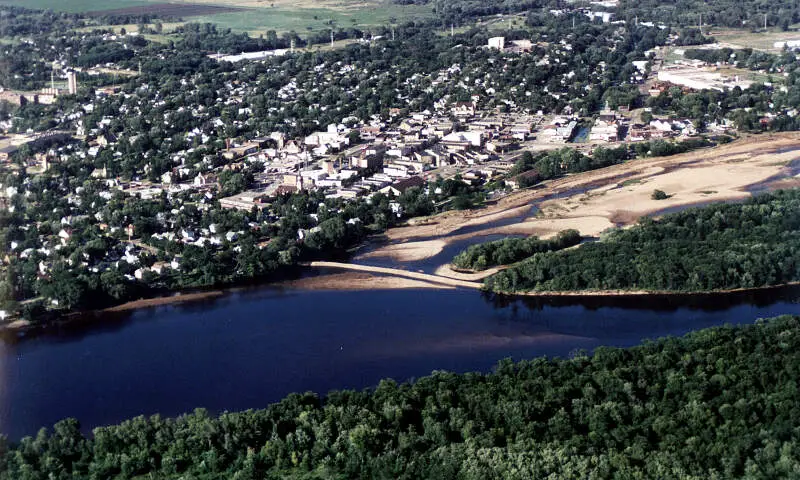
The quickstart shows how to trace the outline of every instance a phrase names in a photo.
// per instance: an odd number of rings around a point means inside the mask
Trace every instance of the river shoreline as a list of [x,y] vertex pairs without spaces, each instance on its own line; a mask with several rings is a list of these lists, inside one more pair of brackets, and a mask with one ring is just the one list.
[[[408,226],[389,229],[381,235],[386,244],[365,254],[355,256],[350,264],[330,263],[329,267],[365,271],[358,258],[389,257],[402,262],[413,262],[433,257],[452,242],[494,234],[520,234],[546,237],[568,228],[577,228],[584,236],[598,235],[608,228],[629,225],[641,216],[673,208],[689,208],[698,203],[727,200],[741,200],[751,195],[744,187],[765,179],[772,179],[800,149],[800,135],[793,133],[750,137],[722,146],[674,156],[639,160],[556,179],[536,188],[513,193],[498,200],[490,206],[474,211],[450,211],[435,216],[409,220]],[[325,276],[266,282],[254,281],[251,285],[261,286],[333,290],[372,290],[458,288],[484,289],[481,280],[502,268],[470,273],[455,270],[445,263],[431,275],[400,269],[372,270],[380,275],[340,275],[331,279]],[[57,325],[88,314],[120,312],[218,298],[243,287],[237,284],[206,291],[175,292],[171,295],[140,299],[102,309],[54,314]],[[723,294],[782,287],[791,284],[724,291],[693,292],[609,291],[530,292],[494,292],[499,295],[571,297]],[[42,326],[23,319],[15,319],[0,327],[0,333],[18,334]],[[648,198],[653,187],[666,188],[672,195],[669,201],[654,202]],[[491,228],[490,223],[508,218],[520,218],[517,222]],[[542,210],[536,215],[531,213],[531,204],[537,200],[541,201]],[[771,185],[795,184],[796,178],[772,181]],[[463,227],[480,227],[474,231],[457,233]],[[629,205],[638,205],[637,210],[631,210]]]
[[[422,290],[432,290],[475,289],[479,292],[504,298],[563,298],[586,299],[602,297],[634,297],[638,298],[657,297],[687,298],[705,296],[727,296],[777,290],[800,285],[800,281],[796,281],[774,285],[724,290],[694,291],[644,290],[595,290],[504,292],[491,291],[461,284],[474,283],[461,279],[450,279],[444,276],[441,283],[412,278],[396,277],[386,273],[378,275],[360,268],[353,271],[312,276],[291,280],[261,284],[254,288],[281,288],[297,290],[355,292],[360,291],[382,291],[417,289]],[[90,315],[129,312],[158,307],[213,300],[244,290],[242,286],[237,286],[204,292],[178,293],[174,295],[141,299],[106,308],[65,314],[54,324],[59,325],[73,322]],[[7,325],[0,327],[0,334],[18,335],[34,329],[47,326],[20,319]],[[344,264],[331,267],[326,264],[321,267],[309,265],[309,268],[346,268]],[[405,272],[414,275],[416,272]],[[451,283],[446,280],[456,280]]]
[[679,335],[716,325],[746,323],[783,314],[800,314],[800,287],[754,295],[677,298],[593,296],[579,302],[571,298],[495,297],[465,289],[434,290],[424,289],[373,290],[365,293],[276,288],[244,288],[223,298],[166,308],[94,315],[1,344],[0,353],[4,383],[0,393],[0,431],[14,441],[68,417],[77,418],[88,435],[95,427],[117,423],[142,415],[178,416],[202,406],[212,414],[261,408],[294,392],[314,391],[322,395],[332,390],[372,388],[387,377],[400,382],[430,374],[434,370],[461,372],[489,372],[501,359],[566,358],[577,352],[590,352],[599,347],[621,347],[639,344],[645,339]]
[[[174,295],[162,297],[145,298],[127,302],[122,304],[98,310],[91,311],[100,313],[115,312],[120,312],[145,308],[183,303],[188,302],[210,299],[219,297],[225,294],[227,289],[221,290],[214,290],[206,292],[184,293],[180,292]],[[232,286],[231,290],[236,288]]]
[[518,292],[486,291],[489,293],[500,296],[509,297],[623,297],[629,296],[632,297],[642,297],[655,296],[663,297],[668,296],[677,297],[710,296],[718,295],[720,296],[753,293],[781,289],[800,285],[800,281],[793,281],[785,283],[773,285],[743,288],[720,290],[694,291],[654,290],[586,290],[564,291],[536,291]]
[[179,291],[169,296],[159,296],[134,300],[110,307],[80,311],[68,312],[56,315],[54,322],[44,324],[36,323],[23,319],[17,319],[5,325],[0,326],[0,334],[21,334],[32,329],[73,322],[88,315],[93,315],[107,313],[116,313],[163,306],[214,299],[233,291],[241,287],[231,287],[223,289],[218,289],[202,292],[183,292]]

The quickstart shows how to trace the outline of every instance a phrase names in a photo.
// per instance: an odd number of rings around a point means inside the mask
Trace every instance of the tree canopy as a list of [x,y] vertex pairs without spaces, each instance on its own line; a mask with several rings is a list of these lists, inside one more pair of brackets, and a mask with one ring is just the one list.
[[757,196],[741,204],[717,204],[668,215],[659,220],[645,218],[631,229],[614,231],[597,242],[559,252],[537,254],[526,260],[487,279],[486,284],[489,289],[502,292],[524,291],[619,290],[682,291],[705,291],[772,286],[800,280],[800,190],[794,189]]

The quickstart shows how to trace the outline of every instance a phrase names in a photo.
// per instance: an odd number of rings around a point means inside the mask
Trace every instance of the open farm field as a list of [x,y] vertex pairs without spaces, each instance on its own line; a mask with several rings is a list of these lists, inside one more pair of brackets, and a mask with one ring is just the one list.
[[191,17],[205,15],[211,15],[235,12],[242,12],[244,8],[223,5],[176,3],[152,3],[150,4],[112,9],[111,10],[105,9],[86,12],[88,16],[115,15],[155,15],[167,17]]
[[109,10],[138,7],[145,7],[154,3],[146,0],[44,0],[0,0],[0,5],[6,5],[36,9],[49,9],[55,11],[60,11],[74,13]]
[[275,30],[276,32],[295,31],[302,36],[305,33],[329,29],[331,20],[336,28],[348,28],[353,27],[362,28],[366,26],[388,25],[393,18],[399,22],[412,18],[419,19],[432,17],[431,7],[411,5],[400,5],[378,2],[368,2],[357,5],[344,5],[329,7],[322,3],[317,6],[301,7],[302,3],[294,6],[286,6],[275,3],[275,7],[265,6],[241,12],[224,13],[194,17],[192,21],[214,23],[233,30],[257,34],[267,30]]
[[337,28],[362,27],[388,24],[393,20],[401,22],[407,19],[424,19],[433,17],[431,6],[397,5],[388,0],[344,1],[320,1],[302,0],[295,2],[284,0],[195,0],[187,1],[175,0],[169,1],[149,0],[69,0],[0,0],[0,5],[9,5],[75,13],[86,13],[90,16],[111,15],[139,15],[144,14],[179,17],[188,21],[214,23],[223,28],[255,34],[263,34],[266,29],[280,32],[295,31],[299,34],[328,29],[332,23]]

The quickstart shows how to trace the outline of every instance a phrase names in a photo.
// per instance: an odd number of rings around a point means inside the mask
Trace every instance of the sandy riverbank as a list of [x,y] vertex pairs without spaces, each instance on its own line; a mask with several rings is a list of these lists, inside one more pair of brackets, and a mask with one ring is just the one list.
[[774,285],[755,287],[720,290],[696,291],[647,290],[586,290],[564,291],[539,291],[517,292],[492,292],[498,295],[534,297],[585,297],[608,296],[693,296],[716,295],[731,295],[763,291],[775,290],[800,285],[800,281],[795,282],[790,282]]
[[158,297],[146,299],[141,299],[100,310],[100,312],[119,312],[143,308],[189,302],[216,298],[222,296],[224,292],[219,290],[205,292],[176,294],[171,296],[163,297]]
[[[390,229],[387,233],[388,244],[372,251],[363,257],[389,257],[399,261],[417,261],[437,255],[448,243],[466,238],[493,234],[523,234],[547,237],[565,229],[575,228],[585,236],[598,236],[608,228],[633,224],[641,217],[662,211],[710,202],[740,200],[749,196],[748,187],[772,180],[771,186],[794,185],[795,181],[789,177],[782,181],[775,178],[786,172],[786,164],[800,156],[800,134],[792,133],[751,136],[722,146],[674,156],[635,160],[624,164],[570,176],[546,183],[544,187],[512,194],[481,210],[448,212],[416,221],[405,227]],[[534,203],[540,207],[540,213],[510,225],[493,227],[491,222],[524,214]],[[486,229],[476,229],[468,234],[450,235],[460,227],[486,225]],[[665,191],[671,197],[665,200],[651,200],[652,192],[657,189]],[[560,198],[550,198],[576,189],[584,191]],[[425,241],[413,241],[423,237]]]
[[395,276],[384,276],[363,272],[350,271],[350,272],[328,274],[312,277],[308,277],[281,283],[281,287],[315,290],[383,290],[406,289],[438,289],[451,290],[456,287]]

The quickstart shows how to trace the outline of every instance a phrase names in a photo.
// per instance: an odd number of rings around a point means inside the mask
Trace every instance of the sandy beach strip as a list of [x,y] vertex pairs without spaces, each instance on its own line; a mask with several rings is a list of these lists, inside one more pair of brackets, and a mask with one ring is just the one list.
[[377,275],[366,272],[349,271],[341,273],[328,274],[294,280],[281,283],[281,287],[316,290],[348,290],[352,291],[375,290],[421,289],[453,290],[455,287],[438,283],[434,283],[402,277]]
[[179,293],[175,295],[169,296],[135,300],[111,307],[100,310],[100,312],[118,312],[151,307],[169,305],[216,298],[222,296],[226,292],[219,290],[214,291],[191,293]]

